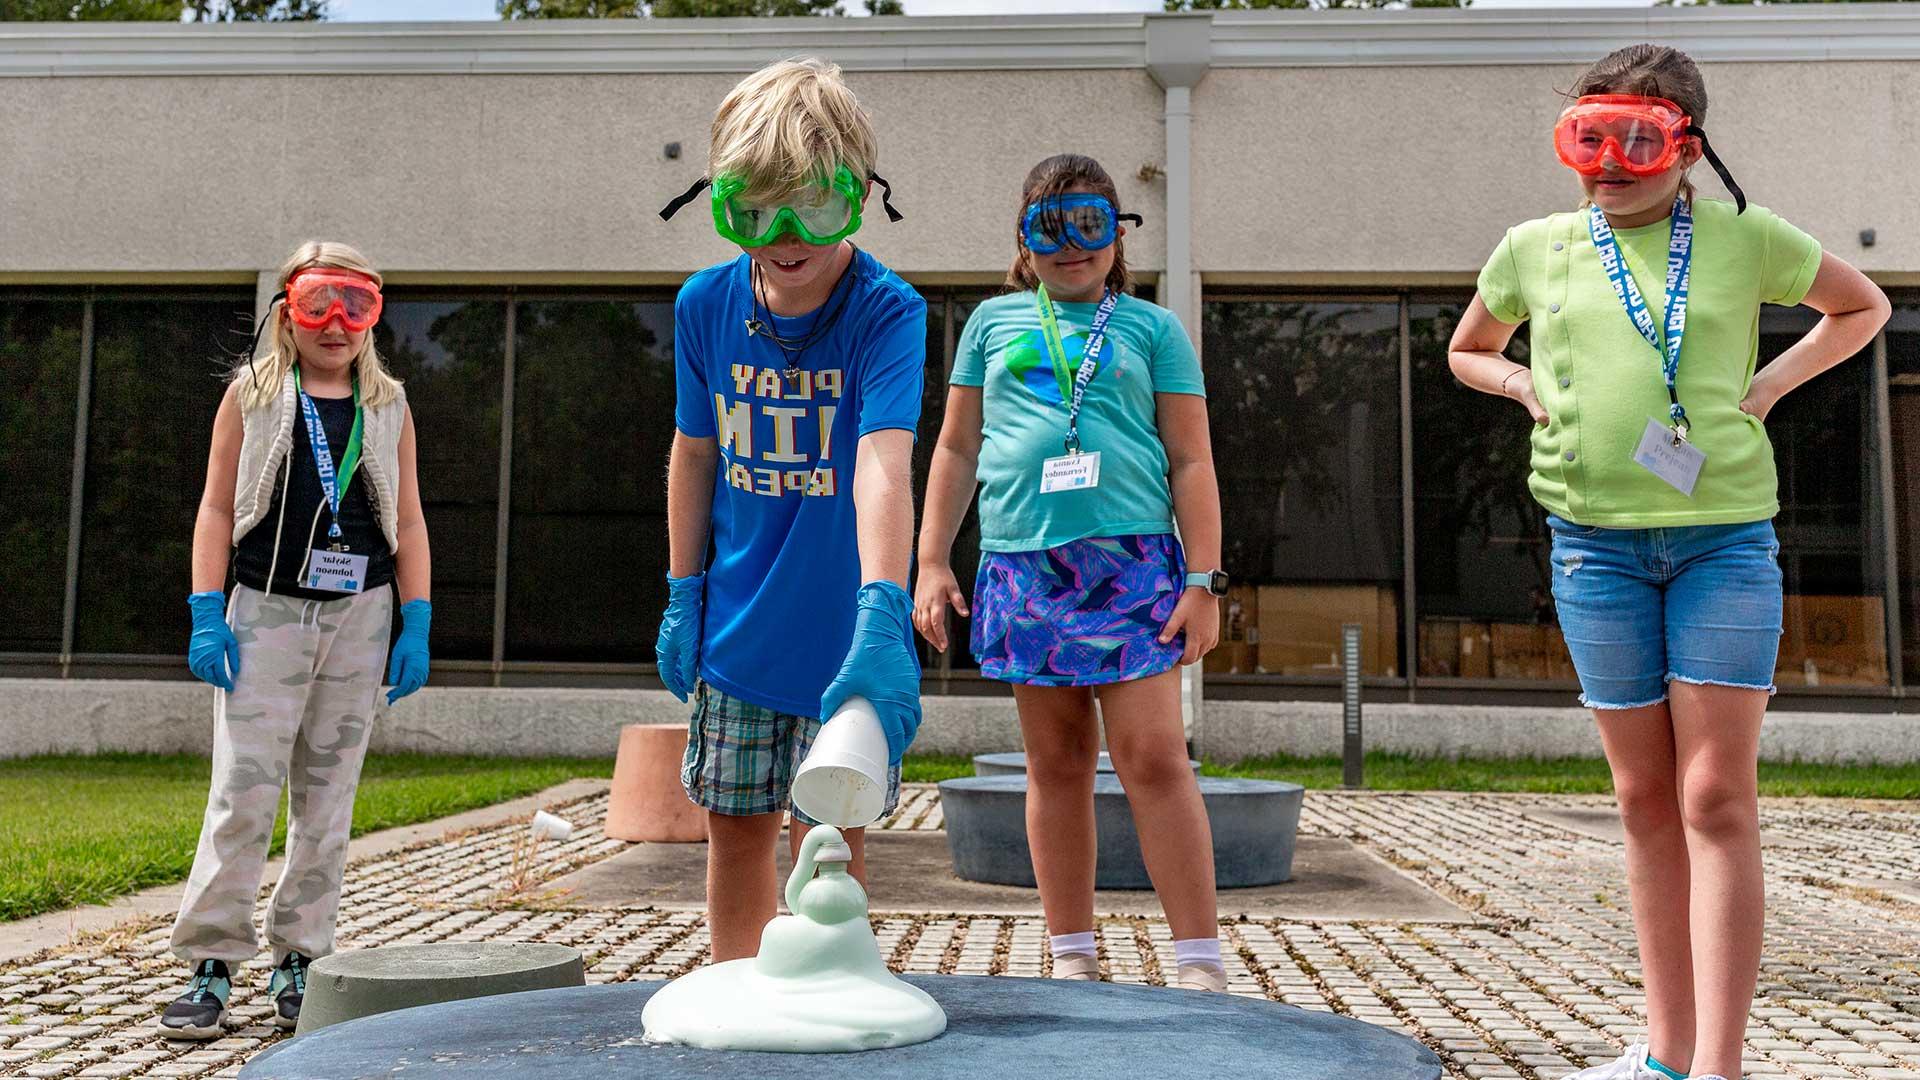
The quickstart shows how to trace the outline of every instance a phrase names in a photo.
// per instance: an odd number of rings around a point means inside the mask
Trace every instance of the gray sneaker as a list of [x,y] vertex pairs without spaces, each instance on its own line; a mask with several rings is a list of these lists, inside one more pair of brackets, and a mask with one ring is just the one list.
[[223,1036],[231,985],[229,970],[223,961],[209,959],[198,964],[187,992],[167,1006],[159,1019],[159,1032],[163,1038],[180,1040],[208,1040]]
[[297,1025],[304,996],[307,971],[310,962],[307,957],[297,952],[289,952],[275,969],[269,982],[269,995],[273,998],[276,1007],[273,1024],[283,1030],[293,1030]]

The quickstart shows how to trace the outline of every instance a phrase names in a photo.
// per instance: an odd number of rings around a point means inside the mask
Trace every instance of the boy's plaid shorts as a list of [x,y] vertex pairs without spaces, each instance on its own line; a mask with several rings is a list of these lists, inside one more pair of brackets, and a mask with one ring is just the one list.
[[[727,816],[748,816],[790,809],[790,784],[822,724],[819,719],[783,713],[734,698],[702,681],[696,688],[681,781],[690,800],[710,811]],[[885,815],[896,809],[900,788],[900,768],[890,769]],[[820,824],[792,807],[794,819],[808,826]]]

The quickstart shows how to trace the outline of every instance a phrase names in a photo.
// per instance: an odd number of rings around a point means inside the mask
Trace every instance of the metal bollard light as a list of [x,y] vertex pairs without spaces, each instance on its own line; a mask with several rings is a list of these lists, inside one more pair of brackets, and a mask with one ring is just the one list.
[[1360,624],[1343,624],[1343,785],[1351,790],[1364,787],[1364,757],[1361,698],[1361,628]]

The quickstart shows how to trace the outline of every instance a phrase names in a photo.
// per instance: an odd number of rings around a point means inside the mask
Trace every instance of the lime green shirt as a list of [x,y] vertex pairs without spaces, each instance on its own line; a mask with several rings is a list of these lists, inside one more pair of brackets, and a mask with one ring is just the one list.
[[[1478,277],[1479,294],[1492,316],[1511,325],[1530,321],[1531,375],[1537,397],[1551,419],[1532,433],[1530,491],[1548,512],[1582,525],[1633,528],[1743,523],[1771,519],[1780,509],[1773,452],[1761,421],[1739,410],[1756,368],[1760,304],[1798,305],[1810,288],[1822,260],[1819,242],[1757,205],[1738,216],[1728,201],[1697,198],[1686,330],[1678,366],[1677,390],[1690,422],[1690,439],[1707,457],[1691,498],[1632,460],[1649,418],[1666,421],[1669,404],[1658,353],[1638,332],[1610,285],[1589,235],[1586,212],[1556,214],[1511,228]],[[1624,258],[1657,321],[1663,325],[1670,218],[1651,225],[1614,231]]]

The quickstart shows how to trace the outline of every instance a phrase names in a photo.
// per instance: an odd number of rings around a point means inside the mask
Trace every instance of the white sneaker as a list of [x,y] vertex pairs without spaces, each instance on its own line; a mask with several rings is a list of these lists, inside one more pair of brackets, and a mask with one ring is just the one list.
[[1178,965],[1176,977],[1172,985],[1178,988],[1197,991],[1218,993],[1226,991],[1227,981],[1226,974],[1222,968],[1206,963],[1186,963]]
[[1100,981],[1100,971],[1099,962],[1096,957],[1083,954],[1069,953],[1053,958],[1052,978],[1073,981]]
[[1628,1047],[1627,1052],[1615,1061],[1584,1069],[1567,1076],[1562,1080],[1671,1080],[1663,1074],[1648,1065],[1649,1047],[1642,1043],[1635,1043]]

